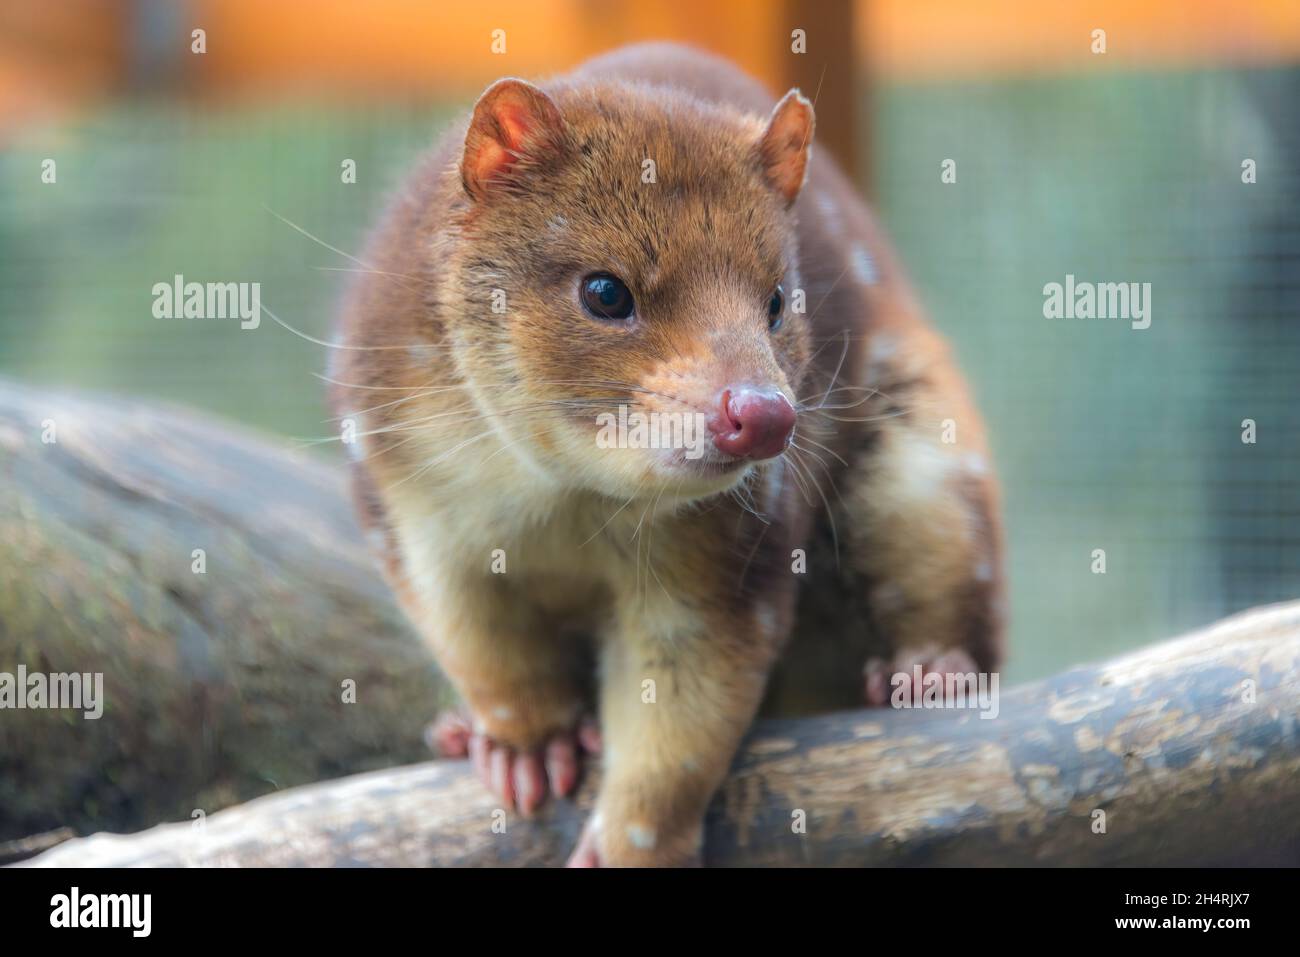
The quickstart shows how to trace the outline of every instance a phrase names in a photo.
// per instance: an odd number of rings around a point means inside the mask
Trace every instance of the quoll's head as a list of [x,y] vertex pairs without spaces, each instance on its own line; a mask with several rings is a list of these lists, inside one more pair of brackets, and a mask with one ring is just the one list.
[[792,303],[801,285],[792,208],[805,179],[814,124],[812,104],[792,89],[766,118],[727,110],[677,93],[633,85],[560,87],[553,97],[522,80],[504,79],[491,86],[478,101],[468,128],[459,172],[465,195],[455,215],[462,242],[452,270],[462,308],[451,333],[458,365],[517,453],[559,480],[619,496],[668,492],[679,498],[703,497],[732,488],[757,464],[782,456],[795,434],[799,392],[809,356],[808,319]]

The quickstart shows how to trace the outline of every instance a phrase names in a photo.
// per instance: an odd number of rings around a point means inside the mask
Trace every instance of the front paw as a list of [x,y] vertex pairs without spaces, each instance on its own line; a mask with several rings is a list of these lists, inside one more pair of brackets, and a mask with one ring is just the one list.
[[939,674],[945,678],[944,688],[948,687],[947,675],[977,674],[980,670],[969,654],[961,649],[927,648],[900,652],[891,660],[872,658],[864,666],[864,698],[867,706],[880,707],[889,704],[894,691],[905,691],[920,697],[923,687],[912,687],[916,682],[917,666],[923,679],[930,674]]
[[584,756],[598,754],[600,750],[600,733],[593,719],[584,719],[572,730],[551,734],[540,746],[514,746],[508,738],[492,733],[483,723],[474,721],[462,711],[450,711],[440,716],[428,733],[429,741],[441,755],[447,757],[469,757],[476,772],[487,788],[509,809],[517,808],[524,816],[531,815],[550,792],[561,798],[573,792],[577,784]]
[[701,866],[702,824],[691,828],[667,830],[650,826],[645,822],[611,821],[602,810],[597,810],[590,816],[579,840],[566,865],[575,868],[602,867],[686,867]]

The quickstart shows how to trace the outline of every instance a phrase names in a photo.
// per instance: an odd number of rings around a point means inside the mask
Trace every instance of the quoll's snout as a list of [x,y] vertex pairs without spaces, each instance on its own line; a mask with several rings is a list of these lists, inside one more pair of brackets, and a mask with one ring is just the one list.
[[727,455],[758,460],[773,458],[781,454],[790,445],[796,421],[796,411],[783,393],[777,389],[743,386],[725,390],[721,394],[715,415],[710,418],[709,425],[717,449]]

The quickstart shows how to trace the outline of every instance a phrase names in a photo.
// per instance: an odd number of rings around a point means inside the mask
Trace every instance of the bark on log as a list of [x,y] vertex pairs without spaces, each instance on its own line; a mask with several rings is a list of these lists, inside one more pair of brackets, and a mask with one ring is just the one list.
[[[0,710],[0,855],[5,841],[59,828],[133,830],[234,804],[281,788],[427,757],[422,728],[449,695],[427,652],[406,626],[363,545],[339,469],[261,438],[157,405],[44,391],[0,380],[0,672],[104,672],[106,708],[99,721],[56,710]],[[356,681],[357,705],[342,704],[341,682]],[[195,573],[194,549],[204,550],[205,571]]]
[[[1155,865],[1297,864],[1300,860],[1300,602],[1249,612],[1187,637],[1005,693],[997,719],[983,720],[972,711],[877,710],[760,724],[707,818],[706,863],[717,865]],[[534,822],[501,813],[462,762],[439,762],[375,772],[266,797],[212,816],[202,829],[176,823],[131,836],[98,835],[69,842],[34,859],[35,865],[550,865],[560,863],[574,842],[596,782],[591,773],[577,802],[552,802]],[[806,814],[806,833],[797,834],[791,824],[799,810]]]

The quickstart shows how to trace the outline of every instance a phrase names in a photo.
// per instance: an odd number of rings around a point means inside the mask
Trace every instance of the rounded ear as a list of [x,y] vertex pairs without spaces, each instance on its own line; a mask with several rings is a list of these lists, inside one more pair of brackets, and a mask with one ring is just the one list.
[[813,105],[796,88],[789,91],[776,106],[758,143],[758,153],[762,167],[769,183],[784,199],[788,207],[795,201],[806,178],[808,160],[815,123]]
[[468,193],[477,200],[484,198],[491,189],[492,181],[508,171],[522,158],[535,159],[558,148],[562,140],[564,122],[558,108],[550,97],[533,85],[515,78],[504,78],[492,84],[477,101],[465,139],[465,147],[461,165],[462,180]]

